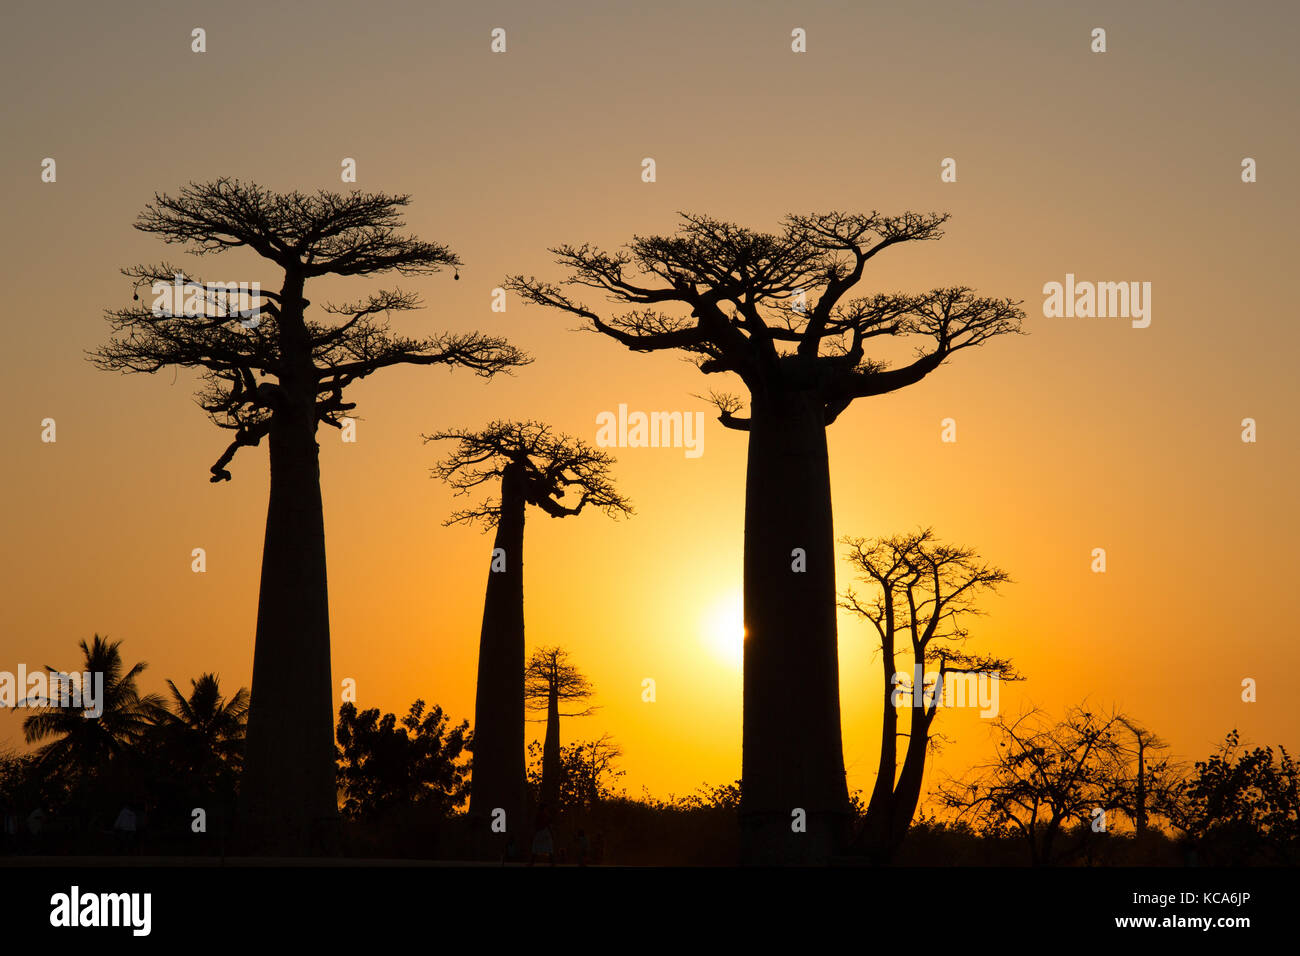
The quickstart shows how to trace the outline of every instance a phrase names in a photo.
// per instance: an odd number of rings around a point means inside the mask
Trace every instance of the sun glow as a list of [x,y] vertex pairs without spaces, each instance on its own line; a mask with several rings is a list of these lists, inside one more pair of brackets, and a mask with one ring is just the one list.
[[701,621],[701,635],[711,651],[722,661],[737,668],[743,664],[744,637],[743,612],[743,600],[741,592],[737,590],[729,593],[712,604]]

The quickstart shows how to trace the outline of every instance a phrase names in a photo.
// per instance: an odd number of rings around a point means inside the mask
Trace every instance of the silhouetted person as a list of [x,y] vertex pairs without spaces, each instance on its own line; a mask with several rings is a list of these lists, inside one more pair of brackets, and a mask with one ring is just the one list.
[[119,852],[130,853],[134,851],[138,832],[138,816],[131,802],[123,805],[113,825],[113,831]]
[[33,846],[39,846],[42,833],[45,827],[47,816],[44,810],[39,806],[29,813],[26,820],[27,828],[31,838]]
[[544,855],[549,858],[549,862],[553,867],[556,862],[554,839],[551,827],[552,815],[549,804],[543,802],[538,808],[529,866],[535,863],[539,855]]

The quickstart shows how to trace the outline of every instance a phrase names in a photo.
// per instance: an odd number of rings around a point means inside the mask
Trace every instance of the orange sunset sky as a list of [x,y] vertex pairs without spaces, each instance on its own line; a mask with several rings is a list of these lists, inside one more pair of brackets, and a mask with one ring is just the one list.
[[[410,193],[409,232],[450,246],[464,261],[460,277],[348,279],[307,288],[317,305],[396,285],[422,293],[427,308],[393,319],[403,333],[477,329],[506,335],[536,362],[492,383],[440,368],[391,369],[355,386],[357,443],[320,429],[335,682],[355,678],[359,705],[403,712],[416,696],[470,718],[490,535],[440,524],[458,503],[428,472],[442,449],[422,444],[421,433],[527,416],[592,442],[602,410],[710,411],[695,395],[738,384],[704,377],[676,353],[636,354],[512,296],[504,314],[490,312],[491,291],[513,272],[558,280],[547,246],[669,232],[682,209],[772,230],[787,211],[950,211],[945,239],[890,249],[870,263],[863,293],[962,284],[1025,301],[1027,333],[964,352],[918,386],[856,404],[829,429],[836,534],[874,537],[927,525],[1008,570],[1016,582],[986,601],[970,647],[1012,656],[1029,680],[1002,689],[1004,713],[1037,704],[1055,713],[1084,698],[1133,713],[1189,760],[1205,756],[1233,726],[1251,743],[1296,745],[1300,726],[1291,680],[1297,669],[1297,326],[1292,310],[1297,198],[1296,7],[1286,4],[910,3],[889,11],[858,3],[160,3],[125,6],[7,3],[2,34],[5,335],[0,360],[5,405],[0,670],[78,664],[77,641],[97,632],[122,641],[127,661],[148,660],[144,690],[216,670],[228,691],[249,683],[268,476],[265,447],[240,451],[230,484],[209,484],[208,469],[230,440],[195,407],[191,373],[125,377],[95,370],[84,355],[107,339],[103,309],[130,304],[122,266],[173,258],[205,278],[278,284],[276,273],[242,251],[198,262],[130,228],[152,193],[225,175],[283,190],[340,189],[340,161],[356,158],[359,189]],[[700,458],[669,448],[617,448],[616,480],[637,508],[632,519],[529,517],[524,556],[528,645],[563,644],[598,687],[597,715],[565,724],[565,741],[610,733],[623,749],[627,791],[665,796],[740,776],[740,596],[745,439],[708,415]],[[871,788],[880,733],[872,627],[842,614],[840,648],[845,763],[852,789]],[[1065,277],[1152,283],[1152,322],[1043,317],[1043,285]],[[935,725],[951,738],[926,786],[988,754],[987,721],[953,711]],[[22,748],[21,712],[0,714],[0,745]],[[1092,28],[1108,30],[1108,52],[1089,52]],[[489,52],[491,28],[507,30],[507,53]],[[1242,158],[1258,160],[1258,183],[1241,182]],[[1089,571],[1094,547],[1107,549],[1108,573]],[[190,52],[192,28],[207,29],[207,53]],[[940,442],[940,420],[956,419],[958,442]],[[957,160],[957,183],[939,181],[942,158]],[[57,160],[57,183],[40,182],[42,158]],[[807,54],[790,52],[793,28],[807,30]],[[190,572],[194,547],[207,549],[207,573]],[[1244,417],[1258,421],[1258,442],[1240,441]],[[1258,702],[1240,700],[1245,677],[1258,680]],[[57,420],[57,443],[40,442],[45,417]],[[641,182],[642,158],[656,160],[657,182]],[[640,697],[645,677],[657,683],[655,704]]]

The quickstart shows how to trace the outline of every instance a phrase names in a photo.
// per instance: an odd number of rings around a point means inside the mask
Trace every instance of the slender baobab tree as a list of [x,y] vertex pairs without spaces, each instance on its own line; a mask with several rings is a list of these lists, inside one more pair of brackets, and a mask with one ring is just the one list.
[[583,705],[595,694],[594,684],[569,660],[568,652],[557,646],[537,648],[528,660],[525,671],[525,699],[527,708],[544,712],[546,725],[543,750],[541,800],[553,807],[558,806],[561,766],[560,717],[588,717],[597,708]]
[[[883,685],[882,732],[878,773],[859,840],[861,848],[877,862],[888,862],[901,844],[919,803],[928,751],[934,740],[932,727],[945,698],[945,688],[956,687],[968,677],[1005,681],[1021,680],[1009,659],[965,652],[963,646],[970,636],[965,618],[982,613],[976,604],[982,592],[992,592],[1011,579],[1003,570],[983,562],[973,549],[940,544],[930,528],[918,532],[872,540],[847,538],[849,561],[871,588],[870,596],[847,590],[840,605],[871,621],[880,638]],[[898,761],[898,737],[908,738],[901,770]],[[899,708],[909,713],[906,733],[899,728]],[[969,683],[963,687],[963,702],[973,706]],[[937,676],[927,684],[928,674]]]
[[259,597],[245,768],[240,788],[241,816],[248,847],[287,852],[308,851],[337,816],[326,561],[316,430],[320,422],[338,428],[355,403],[344,402],[344,389],[378,370],[398,365],[458,365],[486,378],[528,361],[503,339],[474,333],[440,334],[415,340],[389,331],[386,315],[418,308],[419,298],[411,292],[378,291],[355,303],[323,306],[324,319],[309,319],[305,287],[322,276],[427,275],[460,262],[447,247],[400,234],[408,196],[373,193],[276,193],[259,186],[223,178],[206,184],[190,184],[175,195],[156,195],[134,226],[203,257],[246,247],[280,275],[278,287],[232,296],[217,283],[202,283],[171,264],[133,266],[122,272],[155,294],[153,304],[110,311],[112,338],[91,357],[106,370],[152,373],[169,366],[201,369],[204,383],[198,402],[217,426],[234,431],[234,439],[210,470],[213,483],[231,479],[227,468],[238,449],[268,438],[271,478]]
[[591,506],[614,516],[631,513],[630,503],[617,492],[608,473],[615,459],[579,440],[555,433],[543,423],[498,421],[479,431],[456,429],[425,436],[426,441],[455,440],[455,450],[432,470],[461,495],[489,482],[499,484],[498,495],[452,515],[445,524],[477,523],[496,530],[486,589],[480,641],[474,726],[470,816],[481,824],[498,809],[505,810],[507,831],[521,834],[526,792],[525,735],[525,645],[522,550],[526,508],[530,505],[555,518],[576,515]]
[[1120,746],[1132,762],[1129,804],[1126,809],[1133,821],[1136,839],[1140,841],[1147,836],[1150,816],[1168,806],[1177,781],[1178,768],[1171,763],[1168,743],[1134,718],[1121,714],[1117,719],[1131,737],[1131,743]]
[[[899,216],[833,213],[787,217],[777,234],[763,233],[689,213],[674,236],[635,237],[623,250],[610,253],[586,244],[551,249],[568,274],[560,285],[521,275],[507,279],[507,287],[528,301],[562,310],[633,351],[681,350],[694,355],[703,374],[735,374],[749,393],[749,412],[736,394],[713,393],[722,425],[749,433],[743,571],[745,629],[742,823],[746,858],[755,862],[824,860],[844,844],[850,818],[841,742],[836,629],[835,546],[825,429],[857,398],[884,394],[918,382],[956,352],[1018,329],[1023,313],[1012,300],[979,297],[966,287],[938,289],[918,295],[882,294],[850,299],[870,260],[891,245],[939,238],[946,215],[906,213]],[[866,354],[868,341],[884,336],[923,343],[915,359],[896,369]],[[589,288],[627,310],[601,314],[563,287]],[[799,809],[807,831],[791,827]]]

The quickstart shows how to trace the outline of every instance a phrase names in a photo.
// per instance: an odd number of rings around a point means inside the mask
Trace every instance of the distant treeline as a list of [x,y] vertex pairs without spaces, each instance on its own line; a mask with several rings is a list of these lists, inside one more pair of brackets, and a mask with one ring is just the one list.
[[[1166,743],[1127,716],[1077,707],[1057,722],[1038,712],[998,720],[995,760],[939,785],[932,794],[932,811],[912,820],[893,862],[912,865],[1225,865],[1294,864],[1300,856],[1300,781],[1294,760],[1284,747],[1244,747],[1233,730],[1218,752],[1186,769],[1171,761]],[[35,710],[23,723],[28,742],[42,745],[31,753],[0,755],[0,800],[4,852],[30,854],[146,853],[200,856],[233,852],[249,695],[243,687],[227,695],[215,674],[202,674],[185,693],[169,680],[166,695],[141,694],[136,683],[146,664],[123,665],[119,643],[97,637],[81,644],[85,670],[105,674],[104,713],[95,720],[58,707]],[[457,859],[473,856],[477,847],[466,815],[474,740],[468,721],[454,722],[438,707],[417,699],[404,716],[343,704],[336,727],[338,802],[343,822],[331,851],[344,855]],[[741,781],[667,799],[633,798],[617,788],[621,750],[607,735],[561,747],[556,782],[545,784],[554,802],[555,856],[561,862],[729,866],[738,858]],[[860,793],[852,795],[858,847],[840,862],[873,862],[865,804]],[[534,810],[544,797],[543,747],[529,747],[529,803]],[[524,840],[510,840],[502,856],[526,859]]]

